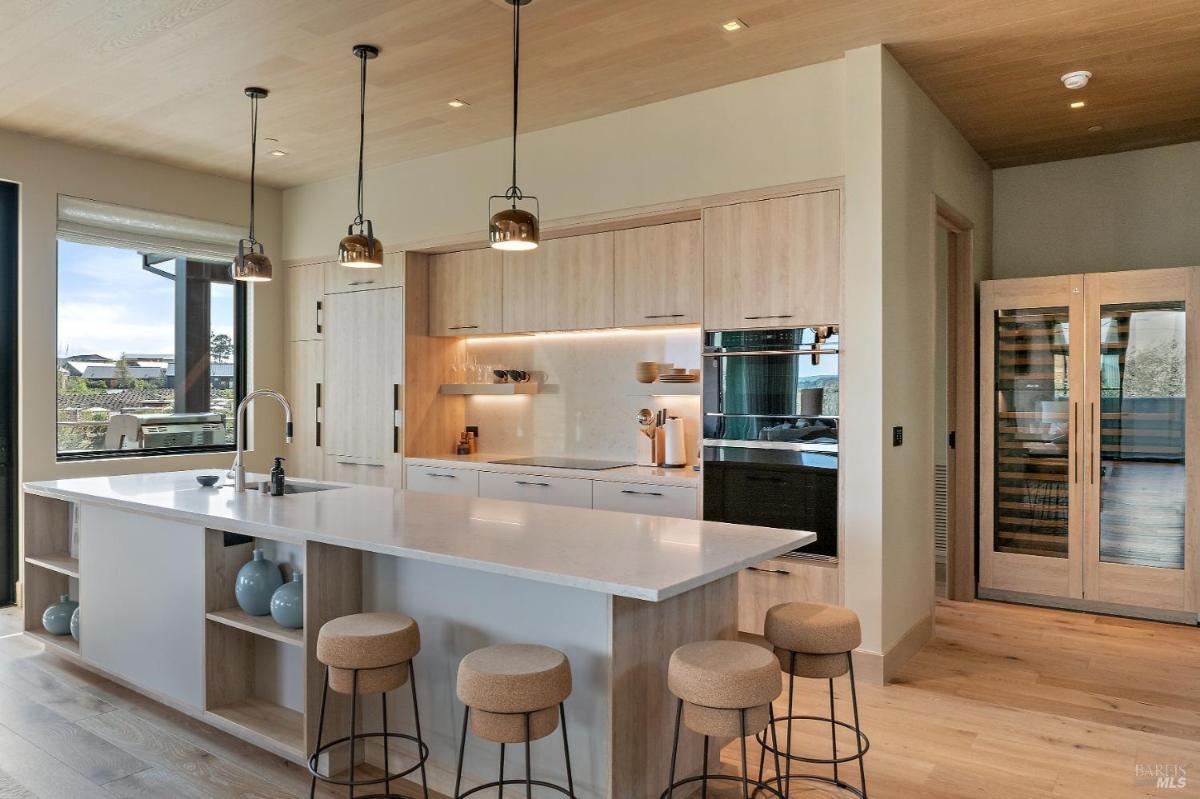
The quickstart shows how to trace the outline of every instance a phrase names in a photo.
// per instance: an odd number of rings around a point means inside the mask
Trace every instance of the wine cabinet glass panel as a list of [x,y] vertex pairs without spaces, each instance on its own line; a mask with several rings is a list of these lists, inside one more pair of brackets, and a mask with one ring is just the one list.
[[1069,356],[1070,332],[1069,309],[1065,307],[997,311],[995,326],[994,520],[993,549],[998,552],[1053,558],[1069,557],[1070,465],[1073,450]]

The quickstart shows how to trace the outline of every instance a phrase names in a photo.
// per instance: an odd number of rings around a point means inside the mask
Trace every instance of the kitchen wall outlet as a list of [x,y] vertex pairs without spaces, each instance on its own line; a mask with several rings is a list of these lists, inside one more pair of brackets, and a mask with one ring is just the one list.
[[898,447],[903,445],[903,426],[895,426],[892,430],[892,443],[893,447]]

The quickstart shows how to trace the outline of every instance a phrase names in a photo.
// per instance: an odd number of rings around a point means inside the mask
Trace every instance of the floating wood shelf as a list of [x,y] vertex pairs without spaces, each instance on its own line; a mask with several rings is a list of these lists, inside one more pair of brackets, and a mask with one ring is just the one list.
[[76,658],[80,658],[80,650],[79,643],[70,635],[59,636],[50,634],[43,629],[30,629],[25,631],[26,634],[42,642],[60,653]]
[[295,630],[282,627],[269,615],[259,617],[248,615],[240,607],[206,613],[206,617],[209,621],[225,625],[286,644],[302,648],[304,644],[304,629]]
[[520,395],[537,394],[539,390],[539,385],[535,380],[521,383],[489,383],[467,384],[442,384],[439,389],[440,394],[453,395]]
[[24,562],[38,567],[63,574],[75,579],[79,578],[79,560],[64,553],[55,553],[35,556],[27,556]]
[[211,723],[294,762],[305,761],[304,740],[304,718],[301,712],[255,697],[250,697],[206,711],[205,716]]

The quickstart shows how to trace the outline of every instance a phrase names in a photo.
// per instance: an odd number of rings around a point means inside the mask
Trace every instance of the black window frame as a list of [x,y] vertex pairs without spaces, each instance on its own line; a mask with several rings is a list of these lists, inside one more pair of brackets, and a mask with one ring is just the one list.
[[[58,442],[57,385],[55,391],[56,404],[54,437],[56,462],[67,462],[156,457],[171,455],[206,454],[236,451],[237,427],[236,408],[244,398],[247,390],[248,288],[245,282],[236,279],[231,282],[234,289],[233,334],[234,358],[234,417],[233,421],[234,443],[197,446],[145,448],[114,450],[94,450],[71,452],[58,452]],[[57,319],[58,305],[58,281],[59,275],[56,255],[55,275],[56,285],[55,313]],[[56,251],[60,238],[56,235]],[[57,329],[56,325],[56,350],[57,346]]]

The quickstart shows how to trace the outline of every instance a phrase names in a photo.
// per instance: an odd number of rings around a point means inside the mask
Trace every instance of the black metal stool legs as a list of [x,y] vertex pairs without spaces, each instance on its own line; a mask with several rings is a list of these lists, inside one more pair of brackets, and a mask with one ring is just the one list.
[[526,799],[532,799],[534,786],[555,790],[571,799],[575,799],[569,744],[566,727],[565,704],[559,703],[559,718],[561,724],[567,780],[567,788],[546,781],[533,779],[531,747],[532,742],[531,723],[532,711],[513,715],[523,715],[524,734],[525,768],[524,778],[505,779],[505,762],[507,747],[505,743],[500,743],[500,760],[497,780],[477,786],[466,791],[462,791],[462,779],[465,756],[465,749],[469,725],[470,707],[465,708],[453,799],[462,799],[488,789],[496,788],[498,797],[503,796],[504,785],[525,786]]
[[[828,783],[863,799],[867,799],[864,756],[871,746],[869,740],[861,729],[858,710],[852,653],[846,652],[854,725],[837,719],[833,678],[828,678],[829,702],[829,717],[795,715],[793,702],[794,696],[796,652],[792,652],[790,659],[787,716],[777,717],[771,711],[769,725],[772,742],[767,745],[765,730],[755,737],[764,750],[760,759],[760,782],[762,780],[766,751],[774,752],[776,759],[776,776],[763,782],[778,784],[785,794],[790,793],[791,780],[802,780]],[[832,758],[806,757],[792,753],[792,728],[795,721],[825,722],[830,725]],[[792,761],[832,766],[833,777],[810,774],[792,774]],[[837,731],[839,726],[855,735],[855,751],[845,755],[838,755]],[[839,765],[857,760],[860,777],[859,787],[854,786],[841,778]],[[780,750],[775,725],[782,722],[787,724],[784,750]],[[780,774],[778,763],[781,755],[785,760],[785,770]]]
[[[710,739],[708,735],[703,735],[703,761],[699,775],[676,780],[676,771],[681,722],[684,702],[678,698],[668,787],[660,794],[659,799],[673,799],[675,789],[696,782],[701,782],[701,799],[706,799],[709,781],[729,781],[742,784],[743,799],[749,799],[763,792],[780,799],[786,799],[785,795],[777,788],[771,785],[772,780],[763,781],[760,773],[760,779],[754,780],[749,778],[745,719],[746,709],[740,709],[741,753],[741,776],[709,773],[709,747]],[[778,757],[776,763],[778,768]]]
[[[424,765],[430,752],[421,735],[418,705],[415,684],[415,674],[409,661],[409,678],[412,683],[413,709],[416,735],[389,732],[386,692],[382,692],[382,733],[358,733],[358,696],[359,672],[375,669],[352,669],[350,734],[327,743],[323,739],[323,735],[330,681],[327,665],[318,720],[316,747],[307,764],[311,775],[310,799],[314,799],[317,781],[347,787],[349,799],[409,799],[401,795],[391,793],[390,782],[420,770],[425,799],[429,797]],[[382,739],[384,753],[384,777],[358,780],[356,774],[358,743],[372,738]],[[319,774],[320,758],[343,744],[349,744],[349,764],[347,781]],[[405,740],[417,744],[417,763],[393,774],[390,768],[390,743],[394,740]],[[385,793],[356,797],[356,788],[383,784]],[[391,669],[403,664],[393,664],[379,668]]]

